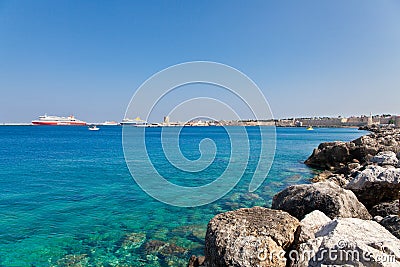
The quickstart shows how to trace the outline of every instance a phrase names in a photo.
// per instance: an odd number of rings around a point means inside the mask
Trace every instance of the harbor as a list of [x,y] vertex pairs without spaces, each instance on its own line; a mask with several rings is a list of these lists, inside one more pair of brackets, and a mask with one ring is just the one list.
[[336,128],[356,128],[375,125],[378,126],[385,126],[400,127],[400,116],[387,114],[379,115],[367,115],[344,117],[317,117],[295,118],[277,119],[255,120],[219,120],[195,119],[187,122],[175,121],[171,121],[169,117],[165,116],[162,122],[148,122],[137,116],[135,119],[125,118],[119,122],[115,120],[106,120],[102,122],[88,122],[78,119],[72,115],[65,117],[50,115],[45,114],[34,120],[29,123],[0,123],[0,126],[27,126],[31,125],[64,126],[91,126],[95,125],[100,126],[124,126],[147,127],[199,127],[222,126],[265,126],[288,127],[303,127],[307,128],[311,127]]

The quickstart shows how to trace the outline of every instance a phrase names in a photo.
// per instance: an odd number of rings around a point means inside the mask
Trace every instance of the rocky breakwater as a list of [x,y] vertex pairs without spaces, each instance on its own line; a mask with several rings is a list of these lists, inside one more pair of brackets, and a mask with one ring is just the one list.
[[350,142],[330,142],[322,143],[314,150],[312,154],[305,162],[305,163],[310,166],[318,169],[340,171],[342,173],[346,173],[357,165],[351,164],[354,163],[363,164],[371,160],[373,156],[377,155],[379,152],[390,151],[396,153],[400,152],[400,129],[384,129],[374,128],[372,133],[368,134]]
[[400,186],[400,130],[375,129],[373,133],[350,142],[334,142],[321,144],[306,162],[306,164],[324,171],[314,179],[316,183],[290,186],[273,197],[272,209],[259,207],[238,210],[217,215],[209,222],[205,242],[205,257],[192,257],[189,266],[308,266],[400,266],[400,223],[398,201]]
[[[315,181],[330,181],[334,182],[342,187],[346,190],[351,190],[355,194],[357,198],[369,211],[376,221],[380,223],[394,235],[399,237],[400,221],[399,215],[400,181],[400,129],[382,129],[374,128],[372,133],[347,143],[342,142],[339,144],[332,146],[321,144],[306,161],[305,163],[311,166],[326,170],[314,178]],[[337,146],[346,147],[348,152],[341,157],[335,156],[335,161],[331,164],[327,164],[325,161],[333,157],[327,155],[337,153]],[[358,151],[364,151],[362,158],[355,151],[355,146]],[[323,155],[327,156],[325,160]]]

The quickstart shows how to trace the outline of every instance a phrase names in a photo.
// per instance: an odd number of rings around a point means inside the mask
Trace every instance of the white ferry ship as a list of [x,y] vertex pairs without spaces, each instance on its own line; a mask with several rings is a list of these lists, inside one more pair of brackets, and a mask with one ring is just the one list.
[[141,119],[140,118],[140,117],[135,118],[137,119],[132,119],[126,118],[122,120],[121,125],[126,125],[139,126],[143,126],[147,125],[147,122]]
[[46,114],[42,116],[41,117],[40,115],[38,120],[34,120],[33,119],[32,124],[37,125],[86,125],[87,123],[78,119],[76,119],[73,115],[66,117],[53,116],[49,116]]

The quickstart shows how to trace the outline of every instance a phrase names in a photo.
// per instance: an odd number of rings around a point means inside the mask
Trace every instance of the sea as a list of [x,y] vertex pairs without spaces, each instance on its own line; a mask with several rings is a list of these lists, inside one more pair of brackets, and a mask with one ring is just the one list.
[[[0,266],[186,266],[190,255],[204,255],[204,240],[208,221],[216,214],[241,208],[257,206],[270,207],[273,195],[290,185],[308,183],[317,172],[303,163],[319,143],[329,141],[350,141],[367,133],[353,128],[315,128],[312,132],[302,128],[276,128],[276,148],[274,161],[267,177],[255,192],[249,192],[249,183],[257,164],[257,157],[251,157],[239,183],[225,196],[206,205],[195,207],[178,207],[163,203],[146,194],[132,177],[125,160],[122,142],[122,126],[101,126],[99,131],[88,131],[88,127],[54,126],[0,126]],[[199,142],[206,138],[214,141],[217,152],[211,166],[201,174],[196,175],[178,169],[170,164],[163,153],[161,142],[161,128],[146,128],[146,149],[153,159],[157,170],[175,184],[203,184],[217,178],[227,166],[226,157],[231,149],[229,137],[223,127],[183,127],[179,133],[179,144],[183,155],[191,161],[200,157]],[[258,127],[247,127],[250,143],[254,145],[251,155],[257,154]]]

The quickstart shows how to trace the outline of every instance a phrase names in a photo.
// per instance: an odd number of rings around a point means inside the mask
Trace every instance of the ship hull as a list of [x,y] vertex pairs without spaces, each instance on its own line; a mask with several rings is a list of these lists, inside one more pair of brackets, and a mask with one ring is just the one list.
[[84,126],[88,124],[85,122],[69,122],[51,121],[32,121],[32,124],[37,125],[44,125],[61,126]]

